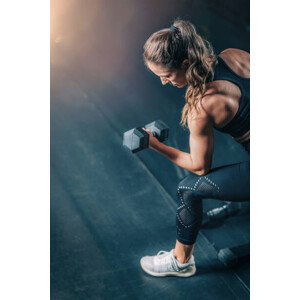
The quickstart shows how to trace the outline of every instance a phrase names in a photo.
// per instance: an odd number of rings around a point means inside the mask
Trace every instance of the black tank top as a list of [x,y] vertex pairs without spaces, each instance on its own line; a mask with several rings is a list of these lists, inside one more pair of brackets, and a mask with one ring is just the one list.
[[238,110],[233,119],[225,126],[221,128],[216,128],[217,130],[222,132],[227,133],[236,138],[242,136],[250,130],[250,80],[242,77],[234,73],[225,62],[221,57],[218,57],[218,62],[215,68],[214,72],[214,76],[212,81],[219,80],[226,80],[231,82],[235,84],[240,88],[241,92],[241,96]]

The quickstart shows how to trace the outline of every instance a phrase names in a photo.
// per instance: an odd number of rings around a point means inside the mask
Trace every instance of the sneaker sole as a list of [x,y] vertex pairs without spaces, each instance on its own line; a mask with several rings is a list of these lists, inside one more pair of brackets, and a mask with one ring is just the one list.
[[148,270],[144,268],[142,264],[140,263],[141,266],[144,271],[149,274],[156,277],[176,276],[179,277],[188,277],[192,276],[196,273],[196,269],[195,265],[192,265],[187,268],[187,269],[177,272],[167,272],[159,273],[151,271]]

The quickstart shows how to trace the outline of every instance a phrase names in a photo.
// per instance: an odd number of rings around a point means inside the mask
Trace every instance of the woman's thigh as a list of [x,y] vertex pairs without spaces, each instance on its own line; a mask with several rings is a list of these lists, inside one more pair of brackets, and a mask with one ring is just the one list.
[[202,199],[209,198],[222,200],[229,201],[249,201],[250,195],[250,161],[220,167],[212,169],[207,175],[199,176],[195,174],[192,174],[183,179],[180,183],[178,189],[182,191],[183,190],[191,190],[196,194]]

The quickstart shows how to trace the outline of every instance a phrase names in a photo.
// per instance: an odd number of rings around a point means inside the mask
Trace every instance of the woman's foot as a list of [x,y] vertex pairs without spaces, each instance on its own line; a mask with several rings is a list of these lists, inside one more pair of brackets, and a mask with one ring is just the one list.
[[140,263],[143,270],[147,273],[153,276],[159,277],[170,276],[189,277],[195,274],[196,270],[194,256],[192,255],[190,259],[186,263],[182,264],[177,260],[173,253],[173,248],[170,252],[164,251],[159,251],[157,255],[153,256],[146,256],[141,258]]

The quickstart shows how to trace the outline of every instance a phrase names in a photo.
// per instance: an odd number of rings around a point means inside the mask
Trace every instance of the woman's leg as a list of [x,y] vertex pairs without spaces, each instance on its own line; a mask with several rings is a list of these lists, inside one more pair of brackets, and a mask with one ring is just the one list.
[[[214,220],[223,219],[234,215],[240,211],[242,207],[241,203],[239,202],[231,202],[225,201],[225,204],[220,207],[215,208],[208,211],[206,214],[210,220]],[[242,143],[241,144],[246,151],[250,156],[250,140],[249,140]]]
[[216,199],[228,201],[249,201],[250,193],[250,170],[249,161],[213,169],[207,175],[201,176],[192,174],[183,179],[179,184],[177,194],[178,194],[179,204],[176,215],[177,235],[177,239],[174,251],[175,256],[179,262],[184,263],[191,257],[198,233],[202,223],[202,199]]

